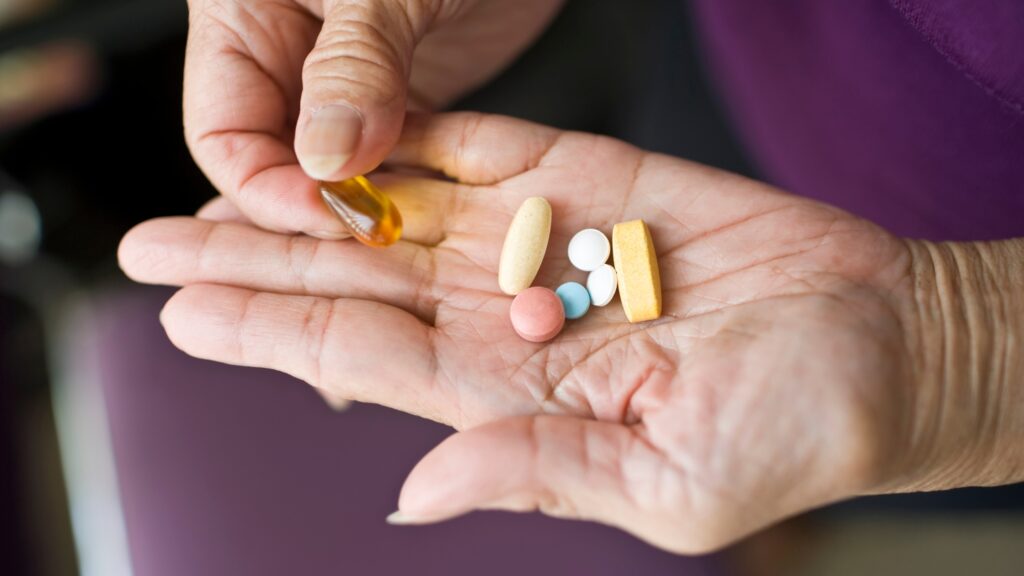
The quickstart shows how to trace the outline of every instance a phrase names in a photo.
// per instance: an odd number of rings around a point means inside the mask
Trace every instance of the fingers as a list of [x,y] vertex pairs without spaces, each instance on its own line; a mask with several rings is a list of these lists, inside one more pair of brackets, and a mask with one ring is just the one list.
[[433,20],[434,14],[421,2],[382,2],[371,0],[328,0],[325,5],[323,26],[303,69],[303,89],[295,142],[297,156],[306,173],[316,179],[335,180],[370,171],[382,161],[398,139],[406,107],[410,69],[414,48]]
[[381,303],[352,299],[332,299],[264,293],[241,288],[199,284],[183,288],[172,297],[161,313],[161,320],[170,339],[176,346],[192,356],[231,364],[273,369],[288,373],[319,388],[328,388],[332,399],[346,398],[382,404],[444,422],[450,421],[450,400],[441,396],[441,388],[432,385],[434,379],[431,329],[409,314]]
[[556,129],[504,116],[465,112],[433,115],[409,114],[401,138],[389,157],[389,162],[427,168],[440,172],[461,182],[482,185],[493,184],[535,168],[565,133]]
[[[375,173],[371,178],[395,203],[403,217],[402,239],[426,246],[437,246],[449,233],[448,226],[453,216],[452,209],[458,194],[458,187],[452,183],[430,178],[388,173]],[[228,197],[218,196],[209,201],[197,211],[196,218],[218,222],[232,222],[250,225],[254,224]],[[322,239],[333,240],[347,238],[352,235],[346,230],[325,230],[312,235]]]
[[119,249],[119,262],[128,276],[140,282],[176,285],[199,283],[217,283],[248,287],[255,290],[329,297],[363,298],[377,300],[409,311],[428,322],[432,319],[437,303],[433,289],[433,256],[423,247],[402,241],[385,250],[370,249],[352,240],[323,241],[305,236],[281,235],[234,223],[219,223],[190,218],[175,217],[152,220],[135,227],[124,238]]
[[198,165],[221,192],[233,200],[242,213],[258,225],[271,230],[298,231],[326,236],[344,229],[322,204],[315,182],[303,172],[296,159],[292,144],[300,86],[301,65],[312,47],[320,21],[283,3],[209,2],[198,0],[192,2],[184,81],[184,116],[186,141]]
[[679,488],[661,454],[639,437],[635,429],[616,424],[568,417],[536,416],[501,420],[452,435],[419,462],[403,485],[397,514],[388,519],[393,523],[408,524],[435,522],[478,509],[499,509],[515,511],[540,510],[548,515],[594,520],[623,528],[659,546],[679,551],[695,548],[699,544],[679,538],[683,532],[675,519],[680,516],[670,503],[680,500]]

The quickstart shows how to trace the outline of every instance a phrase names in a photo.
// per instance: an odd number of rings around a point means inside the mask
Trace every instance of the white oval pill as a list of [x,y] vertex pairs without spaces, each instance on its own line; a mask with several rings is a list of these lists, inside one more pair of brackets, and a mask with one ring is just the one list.
[[615,269],[610,265],[604,264],[589,273],[587,280],[587,289],[591,298],[591,303],[595,306],[604,306],[610,303],[616,292],[617,288],[617,277]]
[[607,236],[597,229],[589,228],[576,233],[569,243],[568,250],[568,256],[571,263],[578,269],[589,272],[594,270],[606,263],[609,257],[611,248]]
[[516,295],[530,287],[540,267],[544,257],[549,238],[551,223],[551,207],[547,200],[542,197],[531,197],[524,201],[513,218],[506,235],[499,262],[499,287],[505,294]]

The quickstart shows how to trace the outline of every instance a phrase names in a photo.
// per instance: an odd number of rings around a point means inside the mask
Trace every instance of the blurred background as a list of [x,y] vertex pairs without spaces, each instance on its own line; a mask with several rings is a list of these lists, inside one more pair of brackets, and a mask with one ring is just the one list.
[[[713,556],[687,559],[665,554],[610,528],[531,516],[477,514],[436,527],[398,529],[384,524],[407,470],[449,431],[437,425],[371,405],[336,413],[309,389],[278,373],[216,365],[188,358],[168,345],[156,316],[169,290],[132,286],[117,270],[115,256],[118,240],[133,224],[154,216],[192,213],[215,193],[189,157],[182,138],[180,96],[187,13],[183,0],[0,0],[0,535],[0,575],[361,574],[830,574],[1024,574],[1024,499],[1021,487],[866,499],[797,518]],[[685,1],[573,0],[539,43],[498,80],[456,106],[514,115],[561,127],[609,134],[645,147],[756,176],[733,137],[697,51]]]

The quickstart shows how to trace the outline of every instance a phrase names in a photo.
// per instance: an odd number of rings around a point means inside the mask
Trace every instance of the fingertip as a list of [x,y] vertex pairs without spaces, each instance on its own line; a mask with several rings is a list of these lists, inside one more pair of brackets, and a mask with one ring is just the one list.
[[515,472],[529,469],[523,444],[512,441],[518,434],[510,431],[521,424],[514,419],[492,423],[452,435],[421,459],[410,473],[401,490],[398,509],[409,517],[434,521],[451,518],[482,508],[520,509],[518,505],[507,500],[509,494],[515,492],[515,488],[525,484],[525,477]]
[[342,170],[355,155],[363,136],[364,123],[362,113],[344,102],[306,109],[300,118],[295,137],[295,151],[300,165],[307,175],[316,180],[335,180],[343,177]]
[[181,350],[185,350],[181,337],[180,322],[183,308],[190,299],[193,291],[191,286],[187,286],[175,292],[167,301],[161,309],[158,317],[160,323],[169,339],[174,346]]
[[431,518],[419,516],[405,512],[400,510],[396,510],[390,514],[385,518],[385,523],[395,526],[413,526],[430,524],[440,522],[451,518]]
[[302,233],[325,239],[335,239],[347,236],[347,229],[330,211],[324,202],[316,182],[310,179],[298,164],[294,163],[265,170],[247,183],[232,199],[236,206],[251,222],[268,231],[286,233]]
[[147,225],[147,221],[135,225],[121,238],[117,250],[117,255],[118,265],[128,278],[137,281],[134,272],[137,261],[137,247],[141,236],[144,232],[143,228]]
[[190,228],[186,222],[190,218],[174,217],[166,217],[146,221],[134,226],[122,237],[117,250],[118,263],[123,272],[132,280],[143,283],[155,283],[159,281],[164,266],[168,261],[178,239],[188,232]]
[[226,346],[233,346],[227,338],[233,334],[239,318],[248,302],[257,293],[237,288],[207,284],[195,284],[181,288],[166,302],[159,315],[160,322],[172,344],[189,355],[199,358],[216,358]]
[[202,301],[198,297],[199,292],[208,287],[197,285],[188,285],[177,290],[166,302],[160,312],[160,319],[162,324],[166,327],[181,318],[184,311],[193,308],[193,305]]
[[436,518],[441,519],[453,517],[471,510],[472,504],[465,501],[465,494],[461,487],[464,482],[463,473],[450,476],[452,482],[436,482],[435,479],[444,478],[451,474],[451,468],[445,460],[449,450],[447,440],[432,450],[417,463],[407,477],[400,491],[397,510],[401,511],[401,518]]
[[175,292],[164,305],[159,314],[159,321],[168,339],[174,347],[191,356],[203,358],[203,351],[217,345],[217,342],[203,342],[205,333],[208,337],[210,331],[202,328],[208,323],[209,319],[197,312],[197,308],[203,304],[199,297],[204,291],[204,287],[193,285],[184,287]]
[[329,407],[336,412],[343,412],[348,410],[352,405],[352,400],[345,396],[327,388],[319,387],[314,387],[314,388]]
[[334,181],[342,179],[341,170],[352,156],[337,154],[325,154],[297,153],[300,165],[306,174],[315,180]]

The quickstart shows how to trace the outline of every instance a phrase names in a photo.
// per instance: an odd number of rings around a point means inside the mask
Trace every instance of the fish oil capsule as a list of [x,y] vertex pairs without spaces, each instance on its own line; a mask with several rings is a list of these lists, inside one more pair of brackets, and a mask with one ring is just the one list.
[[389,197],[363,176],[357,176],[336,182],[318,182],[321,195],[326,204],[345,225],[355,238],[366,245],[374,247],[384,247],[392,244],[400,238],[402,229],[402,220],[397,208]]

